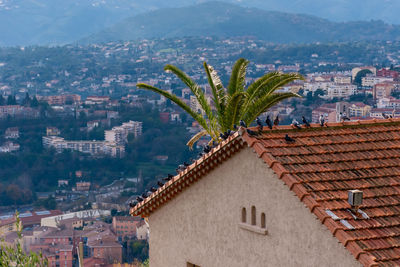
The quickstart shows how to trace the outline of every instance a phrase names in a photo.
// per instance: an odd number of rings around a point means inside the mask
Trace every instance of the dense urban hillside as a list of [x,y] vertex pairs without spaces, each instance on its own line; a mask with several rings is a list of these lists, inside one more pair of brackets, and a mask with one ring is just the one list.
[[253,8],[246,8],[222,2],[207,2],[195,6],[161,9],[129,18],[109,28],[82,40],[86,43],[93,43],[121,40],[129,40],[147,38],[162,38],[190,36],[217,36],[221,37],[244,36],[250,36],[271,42],[282,43],[302,43],[334,41],[385,40],[398,40],[400,35],[400,27],[386,24],[380,21],[335,23],[327,20],[312,16],[269,11]]

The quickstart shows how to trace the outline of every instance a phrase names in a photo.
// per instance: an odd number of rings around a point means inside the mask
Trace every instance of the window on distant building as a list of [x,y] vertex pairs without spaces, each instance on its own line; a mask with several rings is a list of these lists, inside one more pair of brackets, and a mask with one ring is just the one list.
[[256,210],[255,206],[252,206],[251,209],[251,225],[256,225]]
[[261,213],[261,228],[266,228],[266,224],[265,219],[266,221],[265,214],[266,213]]
[[246,223],[246,219],[247,215],[246,214],[246,208],[243,207],[242,210],[241,215],[241,219],[242,223]]

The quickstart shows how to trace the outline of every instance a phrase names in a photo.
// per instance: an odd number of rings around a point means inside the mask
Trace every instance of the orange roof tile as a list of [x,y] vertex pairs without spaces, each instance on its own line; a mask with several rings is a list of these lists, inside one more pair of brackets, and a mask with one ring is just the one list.
[[[329,123],[327,128],[312,123],[311,128],[294,129],[290,126],[280,126],[272,130],[265,130],[261,136],[251,136],[242,130],[236,133],[193,164],[143,201],[131,209],[131,214],[145,217],[197,180],[241,148],[247,143],[283,181],[353,255],[360,262],[365,266],[400,266],[400,119],[367,120],[339,123]],[[353,214],[347,201],[347,195],[349,189],[358,189],[363,191],[363,203],[359,208],[370,218],[364,218],[359,214]],[[285,133],[295,139],[294,143],[289,144],[284,141]]]

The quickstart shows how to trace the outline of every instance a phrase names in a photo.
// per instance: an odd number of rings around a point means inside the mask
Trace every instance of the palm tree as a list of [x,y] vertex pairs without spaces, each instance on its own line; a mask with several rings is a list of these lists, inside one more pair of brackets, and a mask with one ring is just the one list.
[[299,95],[291,92],[274,92],[283,86],[293,81],[300,79],[304,79],[300,74],[294,73],[287,74],[276,72],[271,72],[266,74],[245,88],[245,77],[247,68],[249,61],[245,59],[241,58],[235,62],[227,89],[224,87],[217,73],[213,67],[204,62],[204,67],[212,93],[212,98],[214,105],[214,109],[207,101],[204,90],[197,85],[192,79],[181,70],[175,66],[171,65],[166,65],[164,69],[167,72],[172,72],[188,87],[196,98],[201,107],[204,112],[205,116],[193,110],[179,98],[175,95],[161,89],[142,83],[137,84],[138,88],[146,89],[157,93],[165,97],[178,105],[197,121],[203,129],[189,140],[187,144],[190,148],[202,137],[208,134],[211,138],[211,141],[218,141],[220,133],[223,133],[230,129],[241,120],[248,124],[254,121],[260,114],[265,112],[271,107],[281,101],[293,97],[299,97]]

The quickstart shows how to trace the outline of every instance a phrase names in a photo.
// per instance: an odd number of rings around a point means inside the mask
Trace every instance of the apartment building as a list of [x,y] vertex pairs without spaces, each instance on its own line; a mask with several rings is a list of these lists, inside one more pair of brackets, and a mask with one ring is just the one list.
[[334,84],[330,86],[329,86],[327,90],[326,89],[327,95],[327,97],[330,98],[338,97],[339,98],[348,97],[352,95],[356,94],[357,90],[357,86],[352,84]]
[[58,95],[48,96],[44,97],[44,100],[50,105],[57,105],[62,106],[62,105],[78,103],[82,100],[81,99],[80,95],[73,94],[71,95]]
[[35,109],[18,105],[10,105],[6,106],[0,106],[0,118],[14,117],[27,118],[35,118],[39,117],[39,111]]
[[64,138],[57,136],[43,136],[42,139],[43,146],[46,148],[54,147],[58,153],[59,153],[66,149],[78,151],[83,153],[87,153],[93,155],[100,155],[104,153],[104,146],[107,144],[103,141],[78,140],[65,140]]
[[391,93],[395,88],[395,84],[392,82],[386,82],[382,83],[379,83],[374,85],[373,90],[373,96],[375,100],[378,99],[390,97]]
[[380,77],[369,75],[368,75],[362,78],[362,86],[365,87],[374,87],[376,84],[389,82],[393,82],[393,78],[389,77]]
[[5,138],[8,139],[18,139],[20,134],[19,131],[18,127],[9,127],[11,128],[7,128],[5,132]]
[[133,134],[135,138],[141,135],[142,133],[142,122],[136,121],[130,121],[124,123],[120,126],[113,127],[111,130],[106,130],[105,133],[105,140],[110,143],[113,143],[119,146],[121,146],[125,145],[128,141],[128,136],[129,134]]
[[122,238],[127,237],[136,237],[136,228],[142,220],[140,217],[122,216],[114,216],[112,222],[112,229],[117,236]]
[[334,83],[339,84],[350,84],[351,82],[351,76],[335,76],[334,79]]
[[372,107],[361,102],[357,102],[355,103],[350,103],[348,107],[349,116],[352,117],[368,117],[371,110]]

